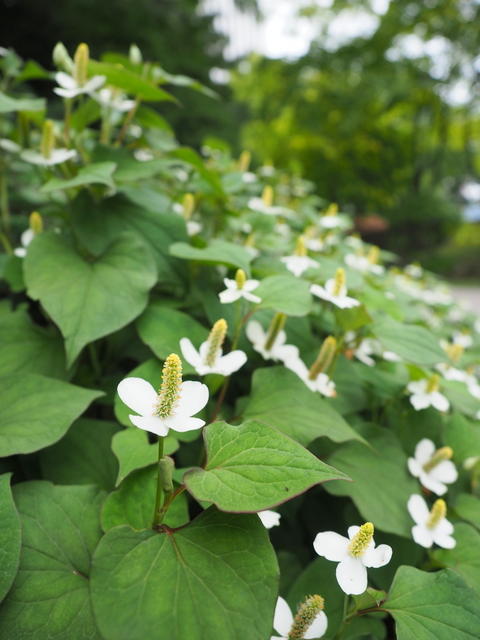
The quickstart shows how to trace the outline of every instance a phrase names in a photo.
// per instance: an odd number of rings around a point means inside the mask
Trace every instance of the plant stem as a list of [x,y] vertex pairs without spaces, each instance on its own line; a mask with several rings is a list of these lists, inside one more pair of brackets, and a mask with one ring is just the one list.
[[72,117],[72,105],[73,99],[68,97],[65,101],[65,106],[64,129],[64,140],[66,145],[68,146],[70,141],[71,115]]
[[347,622],[347,616],[348,606],[349,596],[345,593],[343,607],[342,622],[340,627],[336,635],[335,636],[335,640],[340,640],[343,634],[344,629]]
[[10,228],[10,216],[9,205],[8,192],[6,172],[6,168],[3,162],[0,168],[0,205],[2,224],[6,236],[9,232]]
[[160,525],[162,517],[161,510],[161,502],[163,494],[163,480],[161,470],[160,462],[163,457],[164,453],[164,437],[159,436],[158,443],[158,459],[157,482],[157,486],[155,504],[154,515],[153,519],[152,528],[155,529]]
[[130,125],[133,119],[140,104],[140,98],[136,98],[134,106],[127,112],[125,119],[118,136],[116,141],[115,146],[120,146],[122,143]]

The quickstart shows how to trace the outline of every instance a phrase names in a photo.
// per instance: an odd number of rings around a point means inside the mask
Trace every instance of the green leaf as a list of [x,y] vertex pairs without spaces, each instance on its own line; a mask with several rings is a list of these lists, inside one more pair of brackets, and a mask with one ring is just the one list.
[[290,316],[305,316],[312,310],[312,299],[309,289],[309,283],[296,277],[285,275],[278,275],[265,278],[253,293],[262,299],[258,306],[260,308],[272,309],[278,312],[284,313]]
[[474,495],[462,493],[457,496],[454,505],[454,511],[462,520],[466,520],[472,524],[478,529],[480,529],[480,499]]
[[[120,235],[126,232],[135,232],[151,250],[155,258],[160,282],[179,284],[183,278],[183,267],[180,261],[176,261],[169,256],[168,250],[171,243],[177,241],[186,239],[185,222],[180,216],[164,211],[153,211],[134,205],[124,196],[119,195],[105,199],[100,202],[94,202],[89,194],[83,190],[73,203],[72,220],[76,234],[84,245],[94,254],[98,255],[105,251]],[[140,252],[145,257],[145,249]]]
[[441,386],[441,390],[451,403],[453,409],[459,411],[474,419],[480,410],[480,402],[478,398],[473,397],[465,383],[457,381],[442,380]]
[[[128,525],[134,529],[140,530],[145,529],[151,529],[153,519],[157,481],[157,464],[148,468],[136,470],[123,480],[118,489],[108,496],[103,506],[101,519],[104,532],[119,525]],[[189,522],[188,506],[185,494],[178,495],[169,508],[165,517],[164,524],[173,527],[179,527]]]
[[103,255],[94,260],[88,260],[75,251],[62,237],[52,233],[42,233],[33,240],[25,260],[25,274],[29,296],[40,301],[63,333],[69,367],[86,344],[124,327],[141,313],[147,304],[149,290],[156,282],[156,270],[154,261],[144,244],[135,236],[126,234],[113,242]]
[[46,103],[45,99],[29,98],[14,98],[0,92],[0,113],[6,113],[18,111],[41,111],[45,109]]
[[444,442],[453,448],[455,461],[463,461],[468,458],[474,456],[480,456],[480,431],[477,423],[470,420],[458,413],[453,413],[447,420],[445,425]]
[[[113,436],[111,447],[118,461],[118,476],[116,480],[116,485],[120,482],[129,474],[133,471],[150,465],[158,460],[158,449],[157,444],[150,444],[148,440],[148,435],[145,431],[132,427],[120,431]],[[169,455],[176,451],[178,447],[178,441],[169,434],[164,440],[164,454]]]
[[398,570],[391,589],[389,598],[382,608],[387,610],[396,620],[397,640],[477,640],[480,627],[480,602],[478,597],[454,572],[447,570],[434,573],[427,573],[411,567],[403,566]]
[[373,323],[371,328],[373,333],[380,341],[384,349],[395,353],[405,360],[412,363],[424,366],[431,366],[439,363],[445,361],[445,354],[439,345],[438,340],[432,332],[423,327],[414,325],[409,325],[398,322],[390,318],[384,318]]
[[10,485],[10,478],[11,474],[7,473],[0,476],[0,520],[1,524],[0,531],[0,603],[9,590],[17,573],[19,563],[21,544],[21,527],[19,517],[12,496]]
[[75,422],[64,437],[56,444],[40,452],[40,461],[43,477],[57,484],[71,485],[94,484],[105,490],[111,490],[115,485],[118,469],[118,464],[111,450],[111,444],[112,438],[119,428],[115,423],[84,418]]
[[296,442],[271,427],[254,421],[249,421],[239,426],[233,426],[223,422],[210,423],[203,431],[207,456],[207,463],[205,467],[191,470],[184,475],[184,482],[188,490],[197,500],[212,502],[221,510],[235,512],[254,512],[266,509],[282,503],[304,492],[314,485],[334,479],[349,479],[345,475],[326,465]]
[[27,373],[36,373],[54,377],[64,378],[66,376],[64,346],[61,336],[53,327],[46,329],[33,323],[25,308],[21,307],[14,311],[0,315],[0,351],[2,355],[0,362],[0,375],[5,375]]
[[324,636],[325,640],[329,640],[335,636],[339,628],[342,621],[345,596],[338,586],[335,574],[336,568],[336,564],[326,560],[326,559],[318,557],[308,565],[296,580],[289,591],[287,599],[293,612],[297,607],[308,595],[315,594],[319,594],[325,599],[325,610],[328,620],[328,627]]
[[221,182],[217,174],[207,168],[201,156],[192,149],[188,147],[182,147],[172,150],[169,155],[174,158],[177,158],[183,162],[195,168],[199,174],[212,189],[215,194],[220,196],[224,196],[224,194]]
[[333,483],[325,486],[326,490],[333,495],[350,496],[364,519],[371,522],[380,530],[410,537],[413,524],[406,507],[410,495],[419,491],[417,483],[409,474],[407,468],[407,457],[393,433],[379,427],[369,426],[363,434],[371,446],[367,447],[355,442],[344,444],[329,458],[328,463],[351,477],[353,483]]
[[337,443],[349,440],[362,440],[361,436],[355,432],[331,406],[316,393],[310,391],[300,379],[291,371],[283,367],[274,367],[255,370],[252,380],[252,392],[244,412],[244,417],[254,419],[260,422],[276,428],[306,446],[318,437],[325,436]]
[[174,97],[137,74],[129,70],[121,64],[100,62],[90,60],[88,65],[89,75],[101,75],[105,76],[107,80],[107,84],[117,87],[141,100],[146,101],[158,102],[163,101],[176,101]]
[[250,273],[250,266],[251,256],[243,247],[223,240],[214,239],[204,248],[196,248],[184,242],[175,243],[170,246],[170,254],[182,259],[212,264],[223,264],[232,268],[239,268],[244,270],[247,275]]
[[115,163],[109,162],[102,163],[93,163],[79,169],[77,175],[73,178],[65,180],[57,178],[52,178],[42,186],[41,191],[48,193],[56,190],[67,189],[93,184],[103,184],[113,189],[115,185],[112,175],[116,167]]
[[202,640],[218,638],[225,640],[264,640],[269,636],[277,592],[278,566],[265,529],[256,515],[223,514],[210,507],[189,525],[179,530],[160,533],[150,531],[136,532],[127,527],[116,527],[106,534],[97,548],[93,561],[92,578],[92,600],[97,622],[104,640],[141,640],[158,637],[159,630],[167,630],[169,640]]
[[452,549],[436,549],[432,554],[432,558],[442,566],[452,569],[462,577],[468,585],[477,592],[477,597],[480,597],[480,556],[479,552],[480,544],[480,532],[469,524],[456,522],[453,535],[457,545]]
[[364,326],[372,322],[372,318],[363,304],[352,308],[335,309],[335,319],[345,332],[348,331],[355,331]]
[[[143,342],[148,345],[155,355],[163,361],[171,353],[181,354],[179,343],[181,338],[188,337],[197,349],[208,337],[208,330],[190,316],[185,313],[164,306],[161,301],[155,301],[149,305],[136,324],[139,335]],[[184,373],[196,373],[194,368],[187,362],[183,361]]]
[[100,640],[91,608],[88,577],[90,572],[91,556],[100,538],[99,508],[104,494],[93,487],[55,487],[47,482],[37,481],[15,485],[14,496],[21,517],[23,533],[23,543],[18,574],[10,591],[0,610],[0,637],[12,640],[42,640],[48,639],[89,640]]
[[0,457],[5,457],[10,455],[30,453],[51,445],[62,437],[75,419],[81,415],[93,400],[101,396],[103,392],[86,389],[58,380],[45,377],[35,374],[23,374],[21,375],[12,375],[0,378],[0,422],[2,426],[0,432]]

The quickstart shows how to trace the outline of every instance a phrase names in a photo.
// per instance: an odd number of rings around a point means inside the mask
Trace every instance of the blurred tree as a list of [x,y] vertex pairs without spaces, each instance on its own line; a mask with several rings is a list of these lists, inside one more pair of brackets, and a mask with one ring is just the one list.
[[[311,19],[319,18],[320,34],[306,56],[291,62],[252,57],[248,71],[236,72],[233,84],[236,96],[250,107],[252,118],[244,128],[244,145],[253,149],[259,160],[298,170],[316,183],[319,191],[331,200],[351,207],[355,214],[380,213],[391,221],[390,246],[406,251],[442,241],[455,225],[459,213],[450,200],[465,176],[478,174],[478,152],[471,138],[480,123],[473,104],[479,76],[475,66],[480,48],[480,5],[456,0],[391,2],[383,16],[372,12],[370,1],[338,0],[329,10],[319,9],[317,4],[307,9]],[[328,28],[342,11],[362,8],[375,15],[378,23],[372,36],[360,37],[333,47]],[[412,224],[422,219],[422,233],[412,234]],[[461,106],[454,103],[460,89],[466,97]],[[410,50],[414,43],[418,51],[414,57]]]
[[[182,104],[188,104],[188,109],[162,105],[182,141],[198,146],[205,135],[215,129],[216,134],[234,141],[238,130],[238,119],[244,110],[231,104],[229,87],[212,85],[209,73],[212,68],[227,66],[223,57],[225,37],[214,30],[213,17],[200,12],[201,0],[102,0],[63,0],[57,3],[34,0],[0,0],[0,41],[3,46],[14,48],[23,58],[35,59],[47,68],[52,68],[51,53],[55,43],[61,40],[72,53],[79,42],[88,42],[93,57],[110,50],[126,52],[133,41],[141,48],[145,58],[157,61],[170,73],[188,75],[215,89],[221,96],[219,102],[198,94],[194,100],[190,91],[175,88],[174,93]],[[252,10],[256,8],[256,0],[237,0],[240,8]]]

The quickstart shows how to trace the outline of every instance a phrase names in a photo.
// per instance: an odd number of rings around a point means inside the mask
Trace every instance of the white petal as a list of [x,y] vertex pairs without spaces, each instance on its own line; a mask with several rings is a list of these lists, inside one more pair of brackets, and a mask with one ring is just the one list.
[[26,247],[30,244],[33,239],[35,235],[34,231],[33,230],[29,228],[22,232],[20,240],[21,240],[21,244],[25,247]]
[[74,78],[70,75],[61,71],[55,74],[55,79],[58,84],[65,89],[77,89],[77,83]]
[[279,513],[269,510],[265,510],[257,513],[262,523],[265,528],[269,529],[275,526],[279,526],[281,517]]
[[388,545],[382,544],[375,548],[367,549],[362,556],[361,559],[363,563],[366,567],[370,567],[375,568],[381,567],[389,563],[392,556],[392,548]]
[[416,460],[420,465],[424,465],[431,458],[435,451],[435,445],[432,440],[425,438],[418,442],[415,448],[415,453],[414,455]]
[[452,536],[445,534],[439,534],[435,530],[433,541],[439,546],[443,548],[450,549],[454,548],[456,545],[456,540]]
[[185,360],[194,367],[196,367],[201,364],[201,357],[199,353],[195,348],[189,338],[183,337],[180,341],[180,346],[182,354]]
[[241,293],[239,290],[233,289],[227,289],[219,293],[219,297],[220,301],[222,304],[229,303],[233,302],[237,300],[241,297]]
[[359,301],[353,298],[347,296],[343,297],[344,298],[337,297],[335,303],[339,308],[352,308],[360,305]]
[[433,544],[433,537],[432,530],[428,529],[425,525],[417,524],[411,530],[414,541],[421,546],[426,548],[430,548]]
[[318,533],[314,541],[313,546],[317,554],[331,561],[341,561],[348,556],[348,550],[349,540],[345,537],[335,532],[329,531]]
[[412,476],[416,477],[420,476],[422,472],[422,468],[415,458],[408,458],[407,463],[408,468]]
[[257,321],[253,320],[248,323],[246,329],[246,334],[248,338],[253,344],[257,344],[257,343],[261,344],[265,342],[266,338],[266,334],[264,331],[262,325]]
[[360,529],[360,527],[356,525],[351,525],[353,526],[348,527],[347,533],[348,531],[348,536],[350,540],[357,534]]
[[283,636],[288,636],[293,622],[293,616],[289,606],[283,598],[279,596],[277,600],[274,616],[273,624],[273,628],[279,633]]
[[65,98],[72,98],[80,94],[82,92],[81,91],[75,88],[76,89],[64,89],[56,87],[53,90],[55,94]]
[[180,391],[180,398],[175,409],[175,414],[185,416],[193,416],[204,408],[208,401],[209,395],[208,387],[204,384],[196,381],[186,381],[181,384]]
[[437,495],[443,495],[447,491],[447,487],[443,483],[436,480],[432,477],[431,472],[426,474],[423,470],[419,477],[420,482],[425,488],[431,491]]
[[239,291],[242,294],[243,298],[247,300],[256,304],[259,304],[262,300],[260,297],[248,292],[243,289]]
[[250,280],[246,280],[243,286],[243,290],[249,292],[253,291],[255,289],[259,286],[260,282],[259,280],[253,279],[248,279]]
[[162,436],[167,436],[169,429],[167,425],[166,427],[165,421],[160,418],[156,416],[143,416],[129,415],[130,420],[134,425],[143,430],[148,431],[157,435]]
[[306,640],[321,638],[325,633],[327,629],[328,625],[328,620],[326,615],[324,611],[320,611],[315,618],[313,622],[303,637]]
[[228,354],[219,358],[216,364],[216,368],[221,375],[228,376],[234,372],[238,370],[244,365],[247,360],[247,356],[244,352],[240,350],[236,350],[231,352]]
[[205,425],[205,421],[201,419],[193,417],[182,415],[175,415],[165,419],[165,423],[169,429],[172,429],[178,432],[185,432],[193,430],[197,430]]
[[429,516],[429,510],[425,501],[419,494],[412,494],[409,499],[407,505],[408,510],[413,520],[418,524],[422,524],[426,522]]
[[24,258],[25,257],[27,252],[25,248],[23,247],[19,247],[14,249],[14,255],[20,258]]
[[367,571],[361,560],[348,555],[346,558],[339,563],[336,569],[336,575],[339,586],[346,594],[358,595],[365,592],[368,585]]
[[93,92],[105,83],[106,77],[104,76],[97,75],[88,80],[86,84],[84,85],[83,90],[86,92]]
[[131,409],[142,416],[152,416],[154,411],[157,400],[157,393],[151,384],[142,378],[134,377],[130,377],[122,380],[117,387],[117,391],[121,400]]
[[228,290],[229,289],[238,289],[236,281],[234,279],[224,278],[224,283]]
[[286,344],[276,346],[275,343],[271,351],[271,356],[284,362],[285,366],[288,366],[287,363],[296,359],[299,359],[299,352],[298,348],[294,345],[284,345]]
[[426,408],[430,406],[430,399],[429,395],[425,394],[415,394],[410,397],[410,401],[413,407],[417,410],[421,410]]
[[454,527],[452,523],[448,520],[446,518],[442,518],[442,519],[437,525],[435,528],[435,533],[439,533],[441,535],[450,535],[454,532]]
[[310,293],[314,295],[323,299],[329,299],[330,297],[328,293],[324,288],[319,285],[315,284],[312,284],[310,288]]
[[435,393],[430,394],[431,398],[431,402],[432,406],[436,408],[439,411],[444,412],[448,411],[450,404],[447,398],[442,394],[438,392],[433,392]]

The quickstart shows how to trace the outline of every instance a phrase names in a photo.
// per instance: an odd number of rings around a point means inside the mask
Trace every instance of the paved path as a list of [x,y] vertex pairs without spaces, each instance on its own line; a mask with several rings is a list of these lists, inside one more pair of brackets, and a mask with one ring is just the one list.
[[460,301],[464,301],[469,304],[471,310],[475,312],[480,316],[480,287],[452,286],[452,292],[455,298]]

